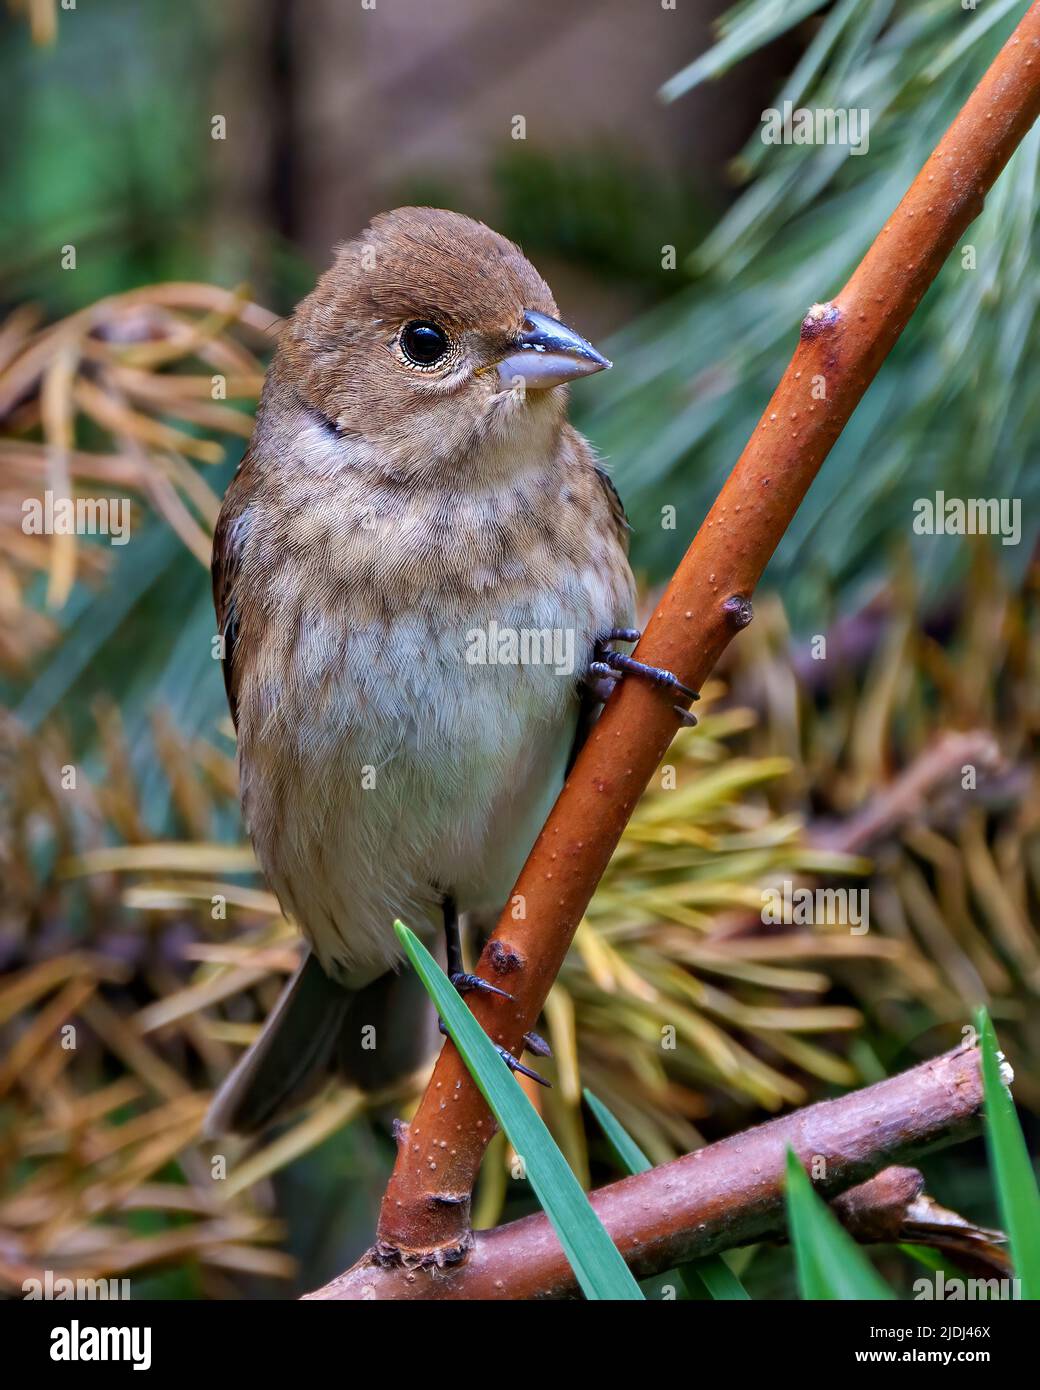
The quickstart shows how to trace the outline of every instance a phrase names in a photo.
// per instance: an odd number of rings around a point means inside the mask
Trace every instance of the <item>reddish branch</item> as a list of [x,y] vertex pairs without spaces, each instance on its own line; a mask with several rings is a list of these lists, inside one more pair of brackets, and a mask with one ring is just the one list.
[[[813,1175],[816,1190],[829,1199],[842,1194],[839,1215],[865,1240],[921,1238],[921,1181],[910,1170],[885,1168],[895,1160],[907,1160],[928,1148],[962,1138],[977,1128],[983,1102],[978,1050],[963,1048],[858,1092],[800,1110],[593,1193],[591,1203],[638,1277],[660,1273],[683,1261],[784,1233],[784,1167],[788,1145]],[[311,1297],[322,1299],[523,1299],[576,1296],[578,1285],[548,1220],[539,1214],[478,1235],[466,1260],[441,1270],[405,1272],[370,1255]],[[863,1181],[884,1167],[885,1173],[869,1182]]]
[[[656,610],[638,650],[641,660],[670,669],[695,688],[704,681],[731,638],[751,620],[750,595],[827,454],[953,246],[982,208],[984,197],[1040,111],[1040,3],[1033,4],[848,282],[832,302],[813,306],[803,321],[797,350],[751,438]],[[515,1002],[480,995],[471,1006],[492,1038],[515,1052],[524,1033],[534,1025],[575,931],[633,808],[676,732],[671,703],[645,684],[629,680],[613,695],[560,796],[515,886],[522,917],[507,909],[481,957],[479,971],[510,990]],[[494,1124],[453,1045],[447,1042],[413,1121],[401,1134],[397,1163],[382,1205],[375,1257],[395,1265],[443,1266],[465,1258],[473,1242],[469,1228],[470,1193]],[[674,1200],[669,1168],[646,1180],[652,1202]],[[436,1291],[432,1279],[408,1285],[400,1275],[399,1289]],[[510,1261],[510,1279],[524,1281],[520,1260]],[[613,1190],[624,1207],[624,1184]]]
[[936,1248],[973,1277],[990,1278],[1008,1278],[1013,1273],[1003,1233],[978,1226],[939,1204],[924,1192],[924,1178],[917,1169],[896,1166],[885,1169],[874,1178],[843,1193],[832,1203],[832,1208],[849,1232],[861,1243],[901,1243],[922,1244]]

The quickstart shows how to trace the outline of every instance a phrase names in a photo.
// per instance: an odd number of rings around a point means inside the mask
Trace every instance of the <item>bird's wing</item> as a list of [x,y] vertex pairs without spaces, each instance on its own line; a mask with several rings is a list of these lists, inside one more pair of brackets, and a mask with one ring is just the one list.
[[[568,775],[602,708],[602,702],[583,680],[579,686],[579,710],[574,739],[566,766],[566,774]],[[609,473],[600,463],[594,461],[593,469],[603,491],[617,535],[618,542],[624,553],[628,553],[631,528],[621,497]],[[618,625],[622,626],[631,621],[631,615],[618,614]]]
[[627,555],[628,547],[628,538],[631,531],[631,527],[620,495],[611,477],[605,468],[600,463],[593,463],[594,471],[601,484],[609,506],[612,518],[616,525],[623,548]]
[[574,737],[565,770],[565,778],[568,776],[602,708],[602,703],[584,682],[579,686],[579,708]]
[[222,640],[221,660],[225,686],[232,719],[237,728],[237,680],[235,664],[235,648],[238,631],[238,620],[233,595],[240,557],[239,548],[235,542],[235,525],[238,519],[238,513],[229,496],[220,513],[214,535],[211,569],[218,633]]

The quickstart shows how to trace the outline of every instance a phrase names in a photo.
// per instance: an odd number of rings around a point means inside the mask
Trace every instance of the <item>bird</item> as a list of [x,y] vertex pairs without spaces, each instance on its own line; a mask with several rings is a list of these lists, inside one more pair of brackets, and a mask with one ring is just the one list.
[[[335,1075],[376,1094],[423,1064],[437,1036],[417,977],[402,970],[395,918],[432,943],[443,933],[446,965],[457,990],[505,992],[464,968],[459,921],[501,911],[592,720],[622,674],[643,674],[671,692],[684,719],[695,692],[619,649],[638,639],[626,513],[605,467],[568,419],[568,384],[611,367],[611,362],[561,319],[551,289],[518,246],[481,222],[444,208],[405,207],[381,214],[335,251],[333,262],[279,331],[250,441],[224,497],[215,531],[212,566],[219,654],[236,734],[241,806],[258,862],[283,911],[305,938],[304,956],[258,1035],[218,1090],[205,1121],[207,1134],[257,1134],[314,1096]],[[511,1068],[543,1080],[517,1057],[505,1054]],[[549,1052],[536,1033],[529,1036],[534,1053]]]

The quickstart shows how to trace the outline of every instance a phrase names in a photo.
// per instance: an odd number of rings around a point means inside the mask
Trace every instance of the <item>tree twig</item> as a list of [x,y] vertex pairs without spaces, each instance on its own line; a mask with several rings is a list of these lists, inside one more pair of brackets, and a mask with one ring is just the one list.
[[987,730],[948,731],[931,743],[890,783],[879,790],[864,806],[844,820],[818,824],[810,829],[810,841],[815,846],[833,853],[867,854],[930,804],[955,777],[959,781],[964,767],[969,764],[987,772],[996,772],[1002,764],[996,737]]
[[930,1246],[940,1251],[974,1276],[985,1278],[1010,1278],[1013,1272],[1003,1232],[978,1226],[939,1204],[925,1193],[923,1175],[914,1168],[894,1166],[883,1170],[873,1178],[841,1194],[832,1204],[832,1209],[849,1232],[861,1243],[907,1243]]
[[[830,302],[812,306],[802,324],[798,347],[760,422],[664,595],[638,647],[640,659],[669,669],[694,688],[702,684],[731,638],[751,620],[750,595],[832,445],[964,229],[980,213],[985,195],[1040,111],[1040,4],[1034,2],[841,292]],[[536,1020],[575,931],[626,823],[677,729],[671,703],[644,683],[626,680],[607,703],[520,876],[514,894],[481,958],[479,970],[514,995],[512,1003],[486,994],[472,1001],[473,1012],[493,1039],[514,1052]],[[397,1163],[382,1204],[376,1250],[379,1259],[409,1266],[443,1266],[465,1258],[472,1244],[469,1217],[471,1188],[495,1125],[454,1046],[446,1043],[411,1126],[401,1128]]]
[[[887,1187],[853,1197],[849,1190],[894,1161],[905,1161],[932,1147],[966,1137],[977,1128],[983,1102],[979,1050],[967,1046],[857,1092],[805,1108],[594,1192],[590,1198],[602,1222],[639,1278],[659,1273],[683,1261],[785,1233],[784,1181],[786,1149],[790,1146],[813,1177],[816,1190],[829,1199],[844,1193],[848,1210],[870,1239],[877,1239],[878,1223],[870,1227],[868,1214],[883,1206],[889,1216],[886,1232],[899,1231],[891,1222],[921,1190],[908,1191],[904,1182],[894,1200]],[[404,1271],[369,1252],[357,1265],[309,1297],[317,1299],[526,1299],[576,1296],[577,1280],[545,1215],[535,1215],[477,1235],[467,1260],[437,1271]]]

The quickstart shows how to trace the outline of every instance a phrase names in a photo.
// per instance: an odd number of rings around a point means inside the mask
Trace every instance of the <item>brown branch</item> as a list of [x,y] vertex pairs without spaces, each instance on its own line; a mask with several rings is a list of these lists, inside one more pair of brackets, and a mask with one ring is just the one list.
[[948,731],[933,742],[889,784],[878,791],[869,802],[843,821],[823,823],[810,827],[809,838],[813,846],[835,853],[867,854],[925,809],[950,781],[961,776],[963,767],[969,764],[993,773],[1001,767],[1001,755],[995,736],[987,730]]
[[885,1169],[873,1178],[841,1194],[832,1204],[832,1209],[849,1232],[861,1243],[912,1243],[936,1248],[974,1276],[986,1278],[1008,1278],[1013,1274],[1004,1233],[978,1226],[939,1204],[924,1192],[924,1177],[914,1168],[894,1166]]
[[[803,321],[797,350],[758,426],[654,613],[637,653],[643,660],[672,670],[694,688],[702,684],[730,639],[751,620],[750,595],[827,454],[959,236],[981,210],[985,195],[1040,111],[1040,3],[1033,4],[844,288],[832,302],[813,306]],[[622,830],[677,729],[671,703],[644,683],[628,681],[611,697],[525,865],[511,900],[481,958],[479,971],[509,988],[514,1002],[482,995],[472,1002],[473,1012],[493,1039],[514,1051],[534,1023]],[[401,1134],[397,1162],[382,1205],[376,1250],[384,1261],[440,1266],[464,1258],[473,1241],[469,1229],[470,1193],[494,1124],[453,1045],[446,1043],[414,1120]]]
[[[784,1192],[785,1155],[789,1145],[813,1177],[816,1190],[829,1199],[844,1193],[849,1216],[869,1239],[878,1239],[879,1216],[868,1230],[869,1214],[884,1206],[889,1215],[886,1233],[898,1232],[898,1216],[921,1190],[908,1191],[904,1182],[894,1197],[884,1189],[848,1191],[891,1163],[909,1159],[929,1148],[965,1137],[977,1129],[983,1103],[979,1050],[965,1047],[862,1090],[800,1110],[593,1193],[591,1200],[600,1218],[638,1278],[660,1273],[680,1262],[785,1233]],[[317,1299],[519,1299],[575,1296],[578,1286],[562,1249],[545,1216],[537,1215],[476,1235],[467,1260],[440,1270],[405,1272],[369,1252],[358,1264],[309,1297]]]

